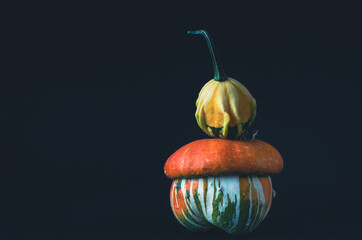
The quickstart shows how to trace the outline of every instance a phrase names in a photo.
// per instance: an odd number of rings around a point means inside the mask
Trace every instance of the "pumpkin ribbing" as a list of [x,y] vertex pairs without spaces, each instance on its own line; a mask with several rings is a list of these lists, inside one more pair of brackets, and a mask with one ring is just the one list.
[[211,177],[188,179],[178,179],[173,181],[170,192],[171,206],[175,216],[182,225],[193,231],[204,231],[214,226],[222,229],[231,234],[237,234],[255,229],[268,213],[271,205],[272,197],[272,185],[270,177],[248,176],[244,177],[238,176],[222,176],[217,177]]
[[256,113],[256,102],[248,90],[238,81],[232,78],[229,78],[222,82],[211,80],[201,89],[196,102],[197,109],[195,115],[198,124],[202,130],[210,136],[222,138],[234,138],[239,136],[247,130],[254,120]]

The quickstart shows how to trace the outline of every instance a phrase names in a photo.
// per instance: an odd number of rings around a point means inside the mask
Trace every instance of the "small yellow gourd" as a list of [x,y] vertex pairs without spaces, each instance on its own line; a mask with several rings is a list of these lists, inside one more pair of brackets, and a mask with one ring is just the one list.
[[199,94],[196,103],[197,109],[195,115],[199,127],[207,134],[213,137],[224,138],[234,138],[238,137],[246,131],[249,126],[253,123],[256,115],[256,101],[244,85],[232,78],[226,76],[221,65],[217,60],[214,50],[213,44],[207,32],[203,30],[199,30],[195,31],[189,31],[190,34],[200,34],[204,36],[207,42],[213,62],[214,72],[215,74],[213,79],[212,79],[204,85]]

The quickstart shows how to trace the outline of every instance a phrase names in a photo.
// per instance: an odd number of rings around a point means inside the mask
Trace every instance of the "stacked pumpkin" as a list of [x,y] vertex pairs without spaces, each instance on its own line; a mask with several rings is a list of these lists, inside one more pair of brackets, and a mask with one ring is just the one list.
[[231,234],[238,234],[253,230],[262,222],[269,212],[274,192],[270,176],[279,173],[283,167],[283,161],[279,152],[271,145],[263,141],[254,139],[250,140],[230,139],[239,137],[244,134],[254,120],[256,113],[256,102],[248,90],[238,81],[226,76],[215,54],[213,44],[207,32],[203,30],[188,32],[192,34],[200,34],[205,37],[212,57],[215,75],[201,90],[196,103],[197,108],[195,116],[198,124],[203,131],[209,135],[217,138],[198,140],[185,145],[169,157],[165,164],[164,169],[165,174],[173,180],[170,192],[170,198],[172,210],[178,221],[189,230],[196,231],[204,231],[216,227],[220,228]]

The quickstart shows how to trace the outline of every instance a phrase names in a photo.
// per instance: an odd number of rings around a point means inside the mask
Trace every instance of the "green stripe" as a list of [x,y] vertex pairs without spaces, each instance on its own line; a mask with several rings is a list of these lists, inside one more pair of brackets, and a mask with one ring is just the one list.
[[195,203],[199,212],[203,217],[205,220],[205,217],[202,210],[201,203],[199,199],[198,193],[196,188],[194,191],[194,197]]
[[[189,220],[193,220],[189,222],[195,222],[193,223],[203,226],[201,227],[206,227],[209,225],[205,225],[202,221],[203,220],[199,221],[197,218],[197,215],[192,209],[189,203],[190,201],[190,194],[189,190],[185,190],[186,193],[184,197],[185,201],[185,204],[187,208],[184,213],[188,215],[186,216]],[[188,181],[189,180],[185,180],[185,187],[186,185],[186,181]],[[196,219],[192,216],[193,215],[196,217]],[[191,214],[192,212],[192,215]]]
[[[213,200],[213,208],[214,210],[212,214],[212,218],[213,224],[217,224],[217,217],[218,217],[220,213],[219,208],[219,203],[223,201],[222,200],[223,194],[221,190],[221,192],[216,199]],[[216,188],[215,179],[214,181],[214,192],[216,196]],[[218,180],[218,183],[220,187],[220,180]]]
[[247,195],[248,197],[248,192],[249,188],[247,188],[245,189],[248,191],[244,192],[241,191],[242,188],[240,183],[240,206],[239,221],[237,225],[227,233],[234,234],[239,234],[243,233],[245,226],[249,217],[249,213],[250,201],[245,196]]

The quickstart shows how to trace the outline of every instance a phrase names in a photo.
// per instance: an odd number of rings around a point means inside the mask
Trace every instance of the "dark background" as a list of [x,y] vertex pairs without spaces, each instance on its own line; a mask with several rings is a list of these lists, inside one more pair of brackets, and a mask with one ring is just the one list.
[[195,102],[199,90],[214,75],[206,43],[202,37],[187,35],[188,30],[205,29],[210,33],[227,74],[243,83],[258,101],[258,113],[251,131],[259,129],[259,138],[272,144],[281,152],[286,166],[280,175],[273,177],[273,185],[278,193],[269,216],[253,233],[238,238],[247,239],[354,239],[361,236],[361,139],[362,24],[361,3],[348,1],[248,1],[191,2],[179,1],[92,2],[38,1],[0,3],[0,37],[2,128],[0,239],[133,239],[137,238],[174,239],[237,239],[220,231],[199,234],[186,231],[175,219],[169,205],[169,189],[172,181],[163,175],[163,165],[169,155],[188,142],[207,137],[198,127],[194,118]]

